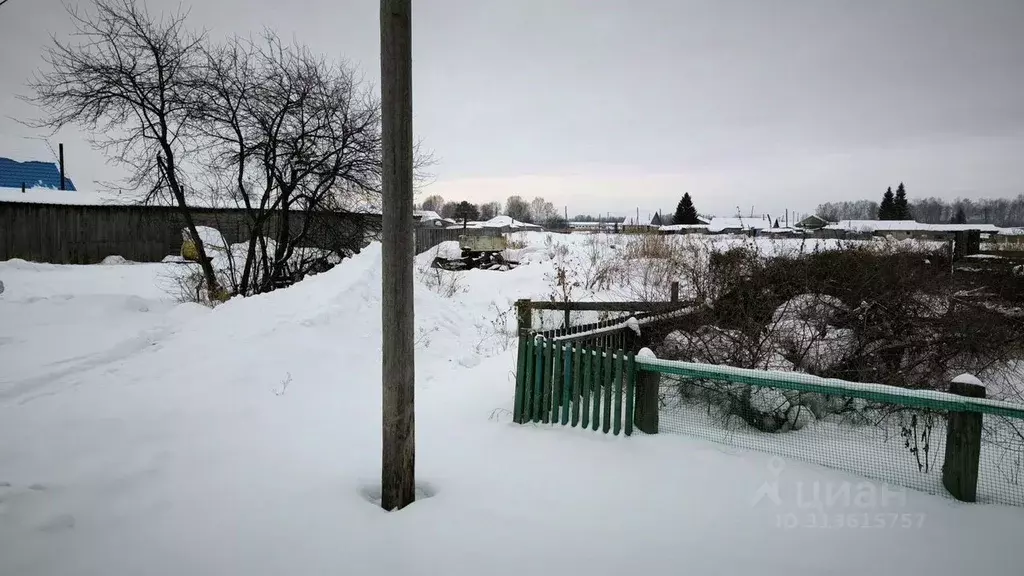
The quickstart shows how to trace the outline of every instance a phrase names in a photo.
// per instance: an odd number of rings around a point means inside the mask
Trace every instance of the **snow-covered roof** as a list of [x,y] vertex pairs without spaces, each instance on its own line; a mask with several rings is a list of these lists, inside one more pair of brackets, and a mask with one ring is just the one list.
[[950,232],[972,230],[977,230],[988,233],[998,233],[1003,229],[991,224],[930,224],[930,230],[935,231],[943,231]]
[[817,215],[812,214],[802,219],[798,222],[793,225],[799,227],[803,226],[807,226],[807,224],[812,222],[816,223],[829,224],[829,221]]
[[442,220],[444,219],[435,211],[423,210],[414,210],[413,215],[421,221]]
[[489,228],[501,228],[540,229],[541,227],[534,224],[524,223],[505,215],[500,215],[480,224],[480,227]]
[[658,230],[665,231],[697,230],[708,230],[709,226],[708,224],[681,224],[679,225],[670,225],[660,226]]
[[844,220],[824,226],[829,230],[839,230],[855,232],[902,231],[945,232],[951,232],[971,230],[978,230],[984,232],[997,233],[1001,230],[992,224],[932,224],[922,223],[911,220]]
[[[8,188],[0,187],[0,202],[47,204],[79,206],[110,205],[136,205],[141,204],[139,196],[133,193],[122,193],[111,191],[81,191],[71,192],[42,187],[27,188],[24,193],[18,188]],[[380,214],[379,203],[356,197],[339,199],[338,208],[346,211],[363,214]],[[225,199],[209,203],[201,198],[189,198],[189,205],[194,208],[215,208],[234,209],[241,208],[243,204]],[[160,206],[171,206],[175,205],[165,201],[156,201],[151,205]]]
[[27,188],[24,194],[20,188],[10,188],[0,187],[0,202],[32,203],[43,204],[76,205],[100,205],[111,204],[120,205],[136,203],[134,198],[122,197],[115,193],[107,193],[84,191],[71,192],[45,187],[39,187]]
[[586,228],[609,227],[613,227],[618,222],[611,222],[605,221],[601,222],[597,221],[575,221],[567,223],[570,228]]
[[772,222],[765,218],[726,218],[714,217],[709,224],[708,228],[710,232],[721,232],[727,230],[745,230],[771,228]]

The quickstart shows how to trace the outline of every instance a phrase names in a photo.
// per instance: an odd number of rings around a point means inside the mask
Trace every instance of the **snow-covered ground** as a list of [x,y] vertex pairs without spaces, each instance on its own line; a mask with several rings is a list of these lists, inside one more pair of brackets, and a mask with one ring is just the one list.
[[[951,574],[1019,575],[1024,564],[1024,510],[1010,507],[962,504],[937,496],[870,483],[860,477],[678,435],[619,437],[559,427],[514,425],[510,420],[514,347],[506,336],[515,316],[507,312],[514,299],[548,296],[553,267],[542,235],[526,237],[525,264],[509,272],[460,272],[453,297],[442,297],[422,283],[417,288],[417,476],[426,497],[401,512],[386,513],[371,503],[380,468],[380,251],[376,244],[334,270],[275,293],[229,302],[211,310],[192,304],[177,304],[160,288],[166,265],[53,266],[11,261],[0,268],[0,499],[0,575],[268,574],[617,574],[643,572],[666,574]],[[570,235],[555,240],[581,246],[583,241]]]

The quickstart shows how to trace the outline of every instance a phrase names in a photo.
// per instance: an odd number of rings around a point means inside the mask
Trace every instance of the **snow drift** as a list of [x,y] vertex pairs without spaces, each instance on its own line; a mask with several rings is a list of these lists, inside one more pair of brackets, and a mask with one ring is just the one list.
[[[171,303],[152,284],[165,265],[58,267],[0,263],[8,289],[0,301],[0,512],[0,573],[23,575],[84,574],[521,574],[527,564],[532,574],[620,574],[641,569],[662,572],[786,574],[1018,574],[1024,555],[1015,540],[1024,528],[1018,509],[960,505],[911,491],[868,510],[839,502],[814,510],[801,507],[797,486],[857,484],[860,478],[791,461],[782,472],[770,457],[677,436],[614,438],[590,431],[510,424],[514,351],[476,353],[481,336],[474,325],[517,297],[543,295],[550,264],[541,262],[502,274],[465,272],[468,293],[449,300],[417,285],[417,476],[424,498],[401,512],[387,514],[371,503],[380,472],[380,248],[375,244],[341,265],[284,290],[226,303],[213,309]],[[811,529],[812,520],[854,516],[888,514],[898,521],[876,529]],[[778,500],[757,498],[766,481],[776,485]]]

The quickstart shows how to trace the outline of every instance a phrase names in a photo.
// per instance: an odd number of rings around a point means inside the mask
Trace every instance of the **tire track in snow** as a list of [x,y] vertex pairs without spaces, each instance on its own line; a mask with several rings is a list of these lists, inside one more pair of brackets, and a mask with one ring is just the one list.
[[113,363],[124,360],[135,354],[143,352],[174,332],[171,326],[165,325],[144,331],[131,338],[122,341],[113,347],[103,352],[78,356],[55,361],[45,365],[51,367],[63,365],[63,368],[25,379],[13,381],[0,381],[0,403],[7,404],[14,402],[23,405],[39,398],[54,395],[78,385],[79,381],[68,382],[64,385],[67,377],[73,375],[84,375]]

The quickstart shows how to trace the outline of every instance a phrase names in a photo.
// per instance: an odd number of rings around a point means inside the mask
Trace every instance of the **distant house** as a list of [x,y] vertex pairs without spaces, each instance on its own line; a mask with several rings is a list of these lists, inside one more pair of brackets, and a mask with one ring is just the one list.
[[56,162],[35,160],[21,162],[5,157],[0,157],[0,188],[20,189],[46,188],[56,190],[77,191],[70,178],[65,176],[62,186],[60,167]]
[[811,215],[794,224],[794,228],[801,228],[807,230],[819,230],[829,225],[830,222],[816,215]]
[[569,229],[575,231],[589,231],[593,232],[600,231],[610,231],[614,230],[619,226],[618,222],[612,222],[600,221],[596,222],[592,221],[576,221],[568,223]]
[[722,218],[717,217],[712,218],[708,226],[708,231],[713,234],[749,234],[772,227],[773,222],[766,218],[743,218],[739,217],[733,218]]
[[660,226],[658,229],[659,233],[664,234],[707,234],[709,228],[708,224],[693,224],[689,225],[679,224],[674,224],[672,225]]
[[[487,221],[481,222],[469,222],[465,225],[467,229],[484,229],[494,234],[503,233],[521,232],[532,231],[543,231],[544,227],[534,224],[521,222],[505,215],[500,215]],[[463,224],[459,223],[455,228],[461,228]]]
[[843,220],[836,223],[829,224],[823,228],[826,235],[842,237],[871,236],[890,237],[896,239],[944,240],[952,238],[955,233],[972,230],[978,231],[985,235],[993,235],[1001,233],[1001,229],[991,224],[934,224],[922,223],[911,220]]
[[[668,213],[667,215],[663,212],[660,211],[655,214],[650,223],[650,226],[655,228],[675,225],[674,218],[674,213]],[[706,226],[710,224],[711,220],[702,216],[697,216],[697,223],[690,226],[697,226],[701,225]]]
[[458,223],[454,219],[444,218],[434,211],[415,210],[413,214],[416,227],[443,228],[457,225]]
[[1024,245],[1024,228],[1002,228],[999,233],[992,238],[992,241],[998,244],[1005,245]]

